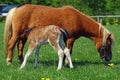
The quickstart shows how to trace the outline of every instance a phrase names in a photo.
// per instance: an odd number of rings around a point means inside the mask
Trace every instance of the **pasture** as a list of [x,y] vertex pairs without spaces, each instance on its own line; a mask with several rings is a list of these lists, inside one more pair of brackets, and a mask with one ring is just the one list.
[[[69,67],[67,66],[63,66],[63,67],[60,71],[56,71],[58,62],[58,57],[56,52],[47,44],[42,46],[40,52],[39,63],[37,69],[34,69],[34,53],[31,55],[29,60],[25,67],[25,69],[21,70],[19,70],[20,64],[18,64],[17,49],[15,48],[14,52],[14,56],[12,65],[8,66],[7,66],[5,62],[5,58],[3,42],[4,24],[5,23],[0,23],[0,39],[1,37],[0,44],[0,76],[1,80],[120,80],[120,47],[119,43],[120,39],[119,33],[120,35],[120,25],[108,25],[105,27],[113,33],[115,38],[115,42],[113,45],[113,50],[112,48],[113,56],[111,62],[115,64],[115,67],[110,67],[103,64],[96,49],[95,48],[94,43],[90,40],[86,38],[82,37],[77,40],[76,41],[74,45],[72,55],[72,59],[74,67],[73,69],[69,69]],[[25,46],[24,53],[25,55],[27,48],[27,44]],[[43,79],[44,78],[46,79]]]

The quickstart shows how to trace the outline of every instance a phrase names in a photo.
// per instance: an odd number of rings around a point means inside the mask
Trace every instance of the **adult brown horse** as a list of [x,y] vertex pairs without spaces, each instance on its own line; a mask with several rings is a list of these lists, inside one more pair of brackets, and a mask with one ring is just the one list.
[[13,54],[13,50],[15,46],[15,45],[18,41],[18,53],[19,61],[22,62],[23,60],[23,56],[22,54],[24,45],[26,41],[26,38],[20,38],[20,35],[27,29],[31,28],[35,26],[39,26],[54,25],[59,26],[64,29],[68,32],[69,36],[66,42],[66,45],[68,49],[72,52],[73,42],[81,36],[87,37],[88,38],[94,41],[95,45],[97,49],[100,54],[101,59],[104,61],[110,61],[112,57],[112,53],[111,49],[113,40],[113,36],[112,35],[108,30],[98,23],[86,15],[80,12],[74,8],[69,6],[64,6],[60,8],[54,8],[46,6],[38,5],[27,4],[17,8],[12,8],[14,9],[10,10],[7,16],[5,26],[5,36],[4,34],[5,40],[4,44],[5,42],[6,59],[7,63],[11,63],[12,61]]

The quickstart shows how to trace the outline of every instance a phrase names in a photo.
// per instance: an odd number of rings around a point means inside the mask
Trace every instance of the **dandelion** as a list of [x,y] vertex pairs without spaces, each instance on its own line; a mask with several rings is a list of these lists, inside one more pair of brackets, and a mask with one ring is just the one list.
[[116,51],[119,53],[120,53],[120,51]]
[[45,80],[45,78],[41,78],[41,80]]
[[108,66],[113,67],[115,66],[113,65],[115,64],[111,63],[109,64],[108,65]]
[[46,78],[46,80],[50,80],[50,78]]
[[75,58],[76,63],[78,60],[78,58]]

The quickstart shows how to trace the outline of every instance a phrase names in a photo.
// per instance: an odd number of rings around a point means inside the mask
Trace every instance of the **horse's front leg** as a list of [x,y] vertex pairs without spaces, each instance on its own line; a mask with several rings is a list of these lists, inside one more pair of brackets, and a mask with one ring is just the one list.
[[[70,53],[71,54],[72,54],[72,50],[75,39],[73,38],[68,38],[66,42],[66,47],[69,49]],[[64,57],[65,65],[68,65],[68,59],[64,54]]]
[[23,55],[23,50],[25,43],[27,39],[25,38],[23,38],[19,40],[17,45],[18,51],[18,55],[19,63],[21,64],[23,61],[24,60]]

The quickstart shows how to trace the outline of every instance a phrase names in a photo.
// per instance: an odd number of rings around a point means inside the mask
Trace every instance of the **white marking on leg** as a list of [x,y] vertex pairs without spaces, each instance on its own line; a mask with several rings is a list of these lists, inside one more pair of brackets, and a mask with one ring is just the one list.
[[[57,70],[60,70],[62,67],[63,59],[64,55],[64,51],[60,48],[59,40],[58,38],[58,42],[57,40],[53,45],[51,42],[52,41],[48,39],[49,44],[52,46],[55,51],[57,51],[59,59],[58,63],[58,67]],[[56,46],[55,47],[55,45],[56,45]]]
[[59,49],[61,50],[58,50],[58,54],[59,58],[58,66],[57,70],[60,70],[62,68],[63,60],[64,55],[63,50]]
[[68,59],[70,68],[73,68],[72,60],[71,59],[70,52],[68,48],[65,48],[64,51],[65,54]]
[[10,58],[7,58],[6,61],[7,65],[11,65],[11,62],[9,62]]
[[21,65],[20,69],[24,68],[28,59],[34,48],[28,48],[28,50],[25,56],[25,58],[22,64]]

